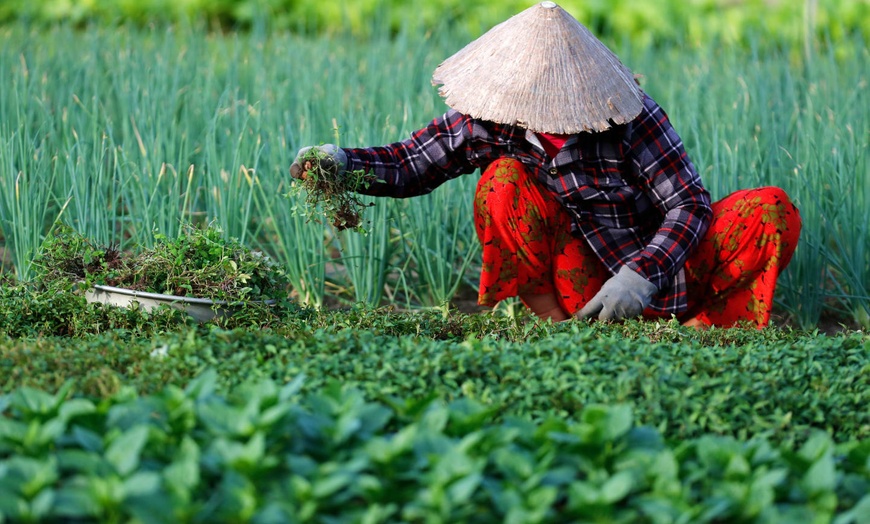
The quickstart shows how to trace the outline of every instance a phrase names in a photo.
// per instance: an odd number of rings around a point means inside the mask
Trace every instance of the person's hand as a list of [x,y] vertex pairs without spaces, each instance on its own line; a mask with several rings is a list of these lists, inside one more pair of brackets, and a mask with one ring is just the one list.
[[622,266],[617,274],[606,281],[599,291],[575,316],[579,319],[597,315],[599,320],[618,320],[639,316],[649,304],[657,290],[656,286],[627,266]]
[[[347,155],[342,149],[332,144],[326,144],[321,146],[312,146],[304,147],[299,150],[295,159],[290,168],[290,173],[293,178],[304,179],[309,171],[315,166],[312,163],[315,156],[320,168],[335,175],[339,175],[344,173],[347,163]],[[316,149],[316,156],[311,153],[311,149]]]

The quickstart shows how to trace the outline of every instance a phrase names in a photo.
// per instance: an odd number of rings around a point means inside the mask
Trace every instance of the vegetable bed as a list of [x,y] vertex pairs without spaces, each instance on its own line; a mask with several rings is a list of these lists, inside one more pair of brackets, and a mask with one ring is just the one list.
[[673,323],[589,324],[578,320],[557,325],[495,314],[467,315],[437,311],[406,313],[360,307],[328,312],[278,306],[258,330],[217,324],[195,325],[174,314],[155,324],[162,312],[125,311],[123,318],[94,305],[82,309],[108,317],[117,327],[72,338],[57,335],[0,339],[0,414],[0,517],[8,521],[281,522],[808,522],[862,523],[870,513],[870,339],[859,331],[830,336],[781,329],[692,331]]
[[208,371],[183,390],[172,385],[155,395],[141,397],[128,390],[95,403],[84,399],[64,400],[65,390],[54,396],[25,388],[3,399],[4,410],[13,416],[0,420],[0,513],[13,521],[83,519],[105,522],[381,522],[831,522],[865,522],[870,510],[870,440],[836,446],[828,435],[816,431],[801,447],[774,446],[764,439],[746,441],[711,435],[668,443],[659,431],[634,424],[631,408],[625,405],[588,405],[570,419],[553,415],[535,423],[518,418],[494,423],[489,410],[473,400],[368,402],[360,392],[334,384],[313,395],[300,395],[301,377],[283,385],[261,380],[227,396],[216,394],[216,374]]

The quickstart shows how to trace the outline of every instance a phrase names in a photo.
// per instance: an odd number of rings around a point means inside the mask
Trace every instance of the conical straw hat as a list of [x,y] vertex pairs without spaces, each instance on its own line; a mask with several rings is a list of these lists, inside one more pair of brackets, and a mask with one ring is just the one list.
[[642,109],[642,93],[631,71],[601,42],[585,27],[555,3],[546,1],[525,10],[494,27],[440,64],[434,71],[432,83],[440,86],[439,92],[449,106],[472,117],[505,124],[517,124],[536,132],[567,134],[589,131],[601,131],[632,120]]

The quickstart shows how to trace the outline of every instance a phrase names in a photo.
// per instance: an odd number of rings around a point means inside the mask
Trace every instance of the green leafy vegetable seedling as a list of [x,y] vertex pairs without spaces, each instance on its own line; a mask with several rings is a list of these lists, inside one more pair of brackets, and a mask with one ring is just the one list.
[[160,233],[155,234],[156,242],[154,248],[122,253],[115,248],[98,246],[67,225],[59,224],[54,233],[47,238],[39,255],[33,263],[42,282],[60,280],[80,281],[88,285],[98,284],[162,294],[206,298],[234,303],[246,301],[275,299],[285,295],[289,286],[286,275],[281,266],[261,252],[252,250],[233,238],[225,239],[221,229],[211,224],[200,226],[184,223],[178,236],[171,239]]

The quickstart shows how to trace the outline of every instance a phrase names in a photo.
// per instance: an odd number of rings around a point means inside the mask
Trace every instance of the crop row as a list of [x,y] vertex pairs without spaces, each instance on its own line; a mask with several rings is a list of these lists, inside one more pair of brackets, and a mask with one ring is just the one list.
[[494,418],[523,417],[537,421],[554,416],[570,419],[589,404],[633,404],[637,420],[676,440],[712,433],[741,437],[766,436],[777,441],[801,442],[814,430],[824,430],[838,440],[870,437],[870,340],[862,333],[822,336],[772,329],[765,331],[733,329],[697,333],[675,324],[629,323],[619,327],[575,321],[557,325],[525,322],[489,314],[442,317],[440,313],[401,314],[375,310],[355,310],[326,314],[302,310],[271,321],[269,327],[232,329],[178,326],[172,331],[137,331],[117,327],[142,313],[122,310],[125,317],[102,317],[101,334],[0,340],[0,387],[7,392],[24,385],[53,390],[72,380],[77,391],[92,397],[111,395],[123,387],[150,394],[166,383],[183,387],[206,367],[216,370],[221,387],[230,390],[246,379],[259,378],[285,382],[306,374],[305,391],[318,391],[334,381],[355,386],[371,398],[436,396],[445,399],[472,399],[492,410]]
[[494,423],[489,409],[468,398],[447,403],[438,400],[371,402],[352,388],[335,384],[315,394],[301,394],[302,376],[282,386],[270,381],[251,382],[228,395],[217,394],[217,374],[208,371],[184,389],[170,385],[154,395],[140,396],[127,389],[100,402],[68,397],[69,387],[53,395],[24,387],[0,399],[0,521],[163,522],[497,522],[518,523],[553,522],[803,522],[866,523],[870,508],[870,439],[836,445],[824,432],[813,433],[801,446],[774,445],[764,439],[742,440],[711,435],[668,444],[657,430],[635,424],[630,406],[588,405],[572,420],[552,416],[537,422],[515,419]]

